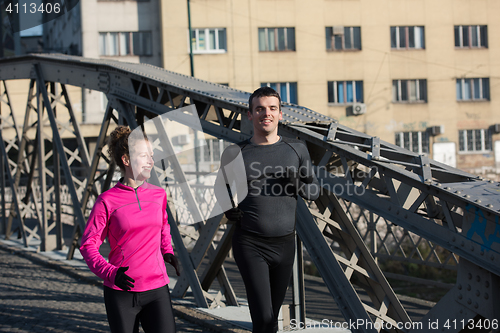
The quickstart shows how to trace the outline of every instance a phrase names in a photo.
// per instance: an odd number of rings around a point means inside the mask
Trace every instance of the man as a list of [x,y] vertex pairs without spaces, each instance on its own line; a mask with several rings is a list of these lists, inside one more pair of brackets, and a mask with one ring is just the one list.
[[286,138],[278,135],[278,123],[282,119],[281,100],[279,94],[271,88],[263,87],[256,90],[249,98],[248,118],[253,124],[253,135],[250,139],[238,144],[244,161],[248,187],[248,194],[238,207],[228,210],[225,214],[228,219],[237,222],[236,230],[233,237],[233,253],[245,285],[253,326],[253,333],[273,333],[278,331],[278,315],[286,293],[292,273],[295,251],[295,217],[298,194],[309,200],[315,200],[319,195],[319,184],[313,172],[308,150],[300,140]]

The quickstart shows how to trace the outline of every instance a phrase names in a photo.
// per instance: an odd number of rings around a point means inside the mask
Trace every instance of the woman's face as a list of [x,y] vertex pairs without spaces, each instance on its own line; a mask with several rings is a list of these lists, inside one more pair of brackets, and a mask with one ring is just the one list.
[[144,181],[150,178],[154,163],[153,156],[153,152],[152,147],[149,141],[143,140],[139,140],[131,147],[129,147],[130,155],[130,161],[129,165],[125,170],[127,174],[128,172],[130,177],[137,181]]

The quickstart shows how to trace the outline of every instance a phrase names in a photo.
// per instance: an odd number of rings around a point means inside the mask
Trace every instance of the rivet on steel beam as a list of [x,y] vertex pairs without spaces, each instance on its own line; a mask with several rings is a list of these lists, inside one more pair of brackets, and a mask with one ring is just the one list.
[[484,255],[484,250],[481,250],[480,253],[480,255]]
[[489,288],[490,283],[488,282],[490,281],[485,281],[485,287],[488,288]]
[[438,187],[441,187],[441,183],[436,183],[437,188]]
[[455,242],[456,238],[454,235],[452,238],[452,242]]
[[476,277],[476,281],[479,282],[480,282],[481,278],[478,274]]
[[474,304],[474,308],[478,309],[476,308],[478,308],[478,304],[476,301]]
[[458,296],[458,300],[459,298],[461,300],[462,298],[462,294],[459,294]]
[[477,203],[481,203],[481,200],[478,199],[474,201]]
[[[472,273],[468,273],[468,279],[471,280],[472,278]],[[469,285],[469,287],[470,287],[470,286]]]
[[470,198],[470,195],[467,194],[463,197],[467,198]]
[[491,255],[490,258],[493,262],[495,258],[494,259],[494,255]]
[[468,284],[466,289],[468,290],[466,291],[470,291],[471,290],[471,286],[472,285]]
[[462,241],[460,245],[463,247],[464,245],[464,241]]
[[488,204],[487,207],[489,208],[493,208],[493,205],[492,204]]
[[472,253],[474,250],[474,246],[472,245],[470,247]]
[[443,188],[446,190],[450,190],[452,188],[448,187]]
[[461,194],[461,191],[457,191],[454,193],[458,194]]
[[390,205],[388,208],[388,211],[391,211],[392,207]]
[[460,284],[457,286],[458,290],[462,290],[462,285]]
[[480,291],[478,290],[476,290],[476,296],[479,297],[480,295]]
[[472,300],[470,298],[467,300],[467,304],[471,305],[472,304]]
[[489,298],[489,295],[486,293],[485,292],[484,297],[486,300]]

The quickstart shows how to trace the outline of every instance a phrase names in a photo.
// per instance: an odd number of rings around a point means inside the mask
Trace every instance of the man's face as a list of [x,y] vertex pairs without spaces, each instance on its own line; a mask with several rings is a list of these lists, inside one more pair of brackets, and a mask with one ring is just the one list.
[[280,109],[279,99],[274,96],[265,96],[253,98],[252,103],[253,110],[248,112],[248,119],[252,121],[253,125],[254,133],[259,133],[265,135],[267,135],[277,131],[279,121],[282,120],[282,112]]
[[133,174],[135,180],[140,181],[144,181],[150,178],[152,169],[154,164],[152,148],[150,142],[145,140],[140,140],[135,143],[134,147],[130,147],[130,157],[131,167]]

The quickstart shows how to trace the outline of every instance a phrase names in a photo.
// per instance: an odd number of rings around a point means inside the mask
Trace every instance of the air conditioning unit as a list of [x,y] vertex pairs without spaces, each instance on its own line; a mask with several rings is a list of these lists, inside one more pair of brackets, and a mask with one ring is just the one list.
[[344,33],[344,26],[334,26],[333,29],[333,34],[336,35],[343,35]]
[[442,134],[444,134],[444,125],[439,125],[441,126],[433,126],[428,128],[428,130],[431,136],[436,136]]
[[347,107],[346,112],[347,110],[347,115],[361,115],[366,113],[366,104],[362,103],[355,103],[352,105]]
[[495,124],[491,126],[493,131],[495,134],[500,133],[500,124]]
[[180,135],[173,137],[172,141],[173,145],[179,146],[188,144],[190,142],[190,138],[189,135],[185,134],[181,134],[183,135]]

